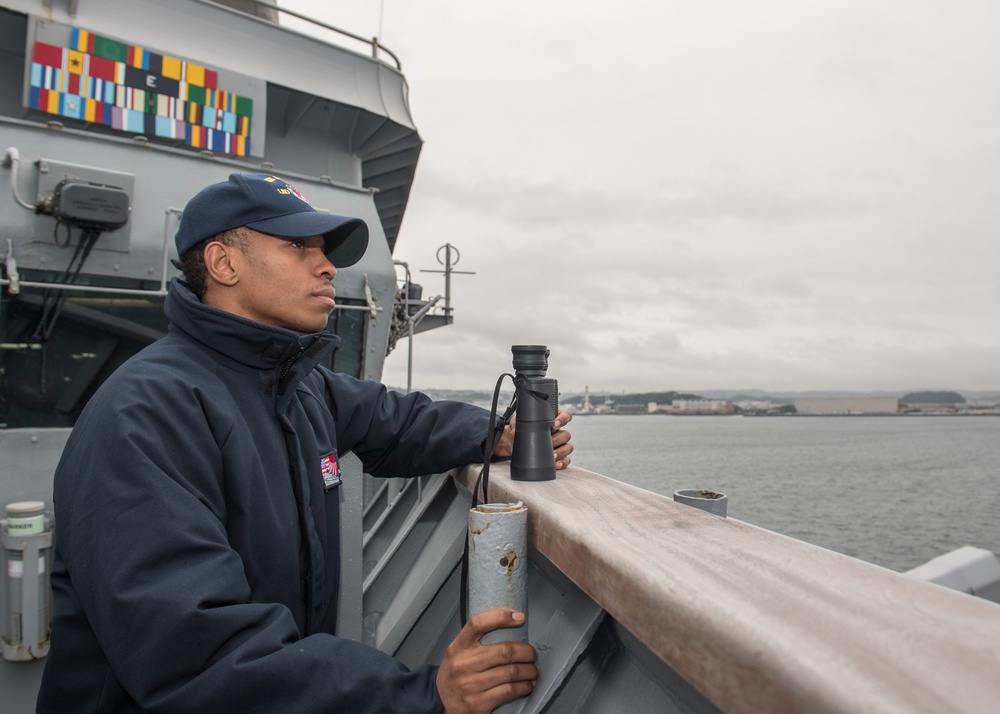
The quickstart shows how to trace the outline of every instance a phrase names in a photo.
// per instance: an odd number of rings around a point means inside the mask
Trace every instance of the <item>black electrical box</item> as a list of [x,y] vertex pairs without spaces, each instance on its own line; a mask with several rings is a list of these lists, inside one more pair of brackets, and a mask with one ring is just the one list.
[[52,199],[52,215],[62,221],[86,228],[110,231],[123,227],[127,222],[130,210],[128,194],[121,188],[71,179],[67,179],[58,184]]

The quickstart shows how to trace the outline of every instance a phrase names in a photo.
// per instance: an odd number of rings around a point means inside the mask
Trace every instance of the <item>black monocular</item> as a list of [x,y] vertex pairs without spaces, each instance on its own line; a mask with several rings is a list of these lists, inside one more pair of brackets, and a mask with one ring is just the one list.
[[552,427],[558,412],[558,388],[556,380],[545,376],[548,365],[549,350],[543,345],[513,345],[512,350],[515,375],[515,406],[516,423],[510,470],[512,480],[529,481],[540,481],[556,479],[555,459],[552,444]]

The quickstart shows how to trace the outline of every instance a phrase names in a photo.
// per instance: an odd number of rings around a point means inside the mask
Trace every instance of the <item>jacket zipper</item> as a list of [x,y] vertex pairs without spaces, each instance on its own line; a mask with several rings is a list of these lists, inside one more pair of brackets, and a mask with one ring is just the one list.
[[285,362],[279,376],[279,389],[281,390],[285,379],[295,362],[300,358],[305,351],[304,347],[300,346],[298,353]]

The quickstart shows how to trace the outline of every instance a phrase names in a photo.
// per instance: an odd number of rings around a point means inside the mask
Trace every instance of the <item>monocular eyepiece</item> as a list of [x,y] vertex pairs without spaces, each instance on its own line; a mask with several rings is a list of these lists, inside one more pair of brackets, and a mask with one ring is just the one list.
[[513,366],[515,373],[530,377],[544,377],[547,369],[547,359],[550,353],[545,345],[515,345],[511,348],[513,355]]

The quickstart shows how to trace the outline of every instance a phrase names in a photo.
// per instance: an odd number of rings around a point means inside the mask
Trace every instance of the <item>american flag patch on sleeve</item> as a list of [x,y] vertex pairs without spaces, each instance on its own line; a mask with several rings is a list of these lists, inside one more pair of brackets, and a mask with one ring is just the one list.
[[324,486],[324,491],[328,491],[336,487],[341,483],[341,479],[336,452],[334,452],[321,458],[321,470]]

